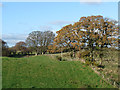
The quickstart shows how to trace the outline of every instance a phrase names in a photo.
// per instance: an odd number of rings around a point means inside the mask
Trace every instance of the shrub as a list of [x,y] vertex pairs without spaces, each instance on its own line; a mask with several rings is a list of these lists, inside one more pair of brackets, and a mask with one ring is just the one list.
[[91,64],[95,66],[98,66],[97,62],[94,60],[95,61],[91,61],[91,57],[85,57],[85,62],[87,65],[91,65]]
[[67,61],[67,59],[63,58],[62,61]]
[[90,57],[85,57],[85,62],[88,66],[89,65],[91,64]]
[[77,57],[82,58],[87,57],[91,54],[90,53],[89,51],[82,51],[84,52],[79,52],[77,53]]
[[60,56],[56,56],[56,58],[60,61],[62,61],[62,57]]
[[70,54],[70,57],[73,57],[73,50]]
[[80,58],[80,51],[79,51],[76,53],[76,57]]
[[56,56],[57,60],[62,61],[67,61],[67,59],[63,58],[60,56]]

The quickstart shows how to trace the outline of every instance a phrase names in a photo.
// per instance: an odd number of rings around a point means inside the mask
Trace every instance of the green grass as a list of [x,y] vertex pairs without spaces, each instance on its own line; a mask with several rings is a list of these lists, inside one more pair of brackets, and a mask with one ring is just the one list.
[[95,73],[94,72],[94,71],[87,66],[83,64],[82,65],[80,61],[59,61],[51,58],[47,56],[35,56],[35,57],[17,58],[13,58],[3,57],[2,59],[2,63],[3,67],[2,67],[3,83],[2,81],[3,88],[33,88],[31,87],[40,88],[112,88],[113,86],[109,84],[102,80],[102,78]]

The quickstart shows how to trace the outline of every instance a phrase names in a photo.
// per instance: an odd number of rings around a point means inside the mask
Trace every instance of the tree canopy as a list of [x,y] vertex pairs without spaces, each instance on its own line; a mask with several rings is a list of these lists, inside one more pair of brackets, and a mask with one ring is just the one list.
[[87,47],[90,51],[90,58],[91,56],[92,58],[94,49],[99,48],[107,47],[109,46],[114,47],[112,46],[117,46],[118,38],[116,38],[118,35],[118,30],[117,21],[109,19],[110,18],[104,18],[103,16],[97,15],[99,16],[91,16],[85,17],[81,17],[80,20],[72,25],[72,24],[64,26],[62,29],[56,32],[57,34],[57,36],[55,38],[54,43],[55,41],[54,46],[55,46],[59,48],[60,47],[69,48],[75,50],[73,51],[78,50],[79,50],[84,47]]
[[34,31],[30,33],[26,40],[27,45],[34,48],[34,49],[36,53],[37,56],[38,54],[39,53],[45,53],[47,50],[48,46],[52,43],[55,36],[55,34],[51,31],[47,31],[43,32],[39,31]]

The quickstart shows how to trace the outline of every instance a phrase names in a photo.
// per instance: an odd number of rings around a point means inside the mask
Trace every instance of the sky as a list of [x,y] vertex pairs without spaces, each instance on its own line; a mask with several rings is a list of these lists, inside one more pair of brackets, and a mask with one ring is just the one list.
[[25,40],[30,32],[31,33],[33,31],[43,31],[50,30],[54,32],[54,33],[59,30],[64,26],[69,24],[73,24],[75,22],[79,21],[80,18],[84,16],[98,15],[102,15],[103,17],[107,17],[113,19],[118,20],[118,2],[105,2],[89,3],[71,2],[3,2],[2,5],[2,39],[7,42],[8,46],[14,46],[17,42],[21,41],[25,41]]

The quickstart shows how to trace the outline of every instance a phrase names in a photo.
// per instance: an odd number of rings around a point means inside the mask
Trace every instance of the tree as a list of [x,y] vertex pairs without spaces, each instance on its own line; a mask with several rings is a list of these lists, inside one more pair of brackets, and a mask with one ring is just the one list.
[[75,43],[74,37],[72,24],[64,26],[61,30],[60,30],[56,32],[57,34],[57,36],[56,36],[54,41],[57,47],[60,49],[61,52],[61,54],[64,49],[69,49],[70,51],[74,50],[75,52],[76,41]]
[[9,48],[10,54],[11,56],[15,56],[17,51],[15,46]]
[[55,34],[51,31],[47,31],[43,32],[39,31],[34,31],[30,33],[26,40],[26,42],[28,46],[29,47],[33,47],[35,52],[36,52],[36,56],[37,55],[40,53],[45,53],[47,50],[48,46],[52,43],[55,36]]
[[9,52],[7,42],[4,41],[0,39],[0,49],[2,53],[1,52],[2,56],[9,56]]
[[90,53],[89,57],[91,58],[89,59],[92,63],[94,61],[93,54],[95,49],[97,48],[101,50],[102,50],[102,48],[110,46],[113,47],[111,46],[116,46],[117,44],[118,39],[115,37],[118,36],[118,29],[117,22],[114,20],[112,20],[108,18],[103,18],[103,16],[97,15],[99,16],[95,16],[81,17],[79,21],[80,22],[77,22],[72,25],[71,24],[69,25],[64,26],[62,29],[56,32],[58,34],[55,38],[54,42],[56,43],[56,46],[60,48],[60,47],[69,48],[75,51],[75,50],[79,50],[86,47],[89,49]]
[[27,52],[26,43],[22,41],[21,41],[17,43],[16,43],[15,47],[18,52],[19,50],[22,54]]
[[31,55],[34,50],[32,47],[27,47],[26,52],[29,56],[30,53]]
[[99,47],[101,50],[103,47],[107,47],[108,45],[112,46],[113,45],[115,40],[118,40],[114,37],[118,35],[118,28],[115,21],[111,20],[107,18],[103,18],[103,16],[99,16],[101,15],[97,16],[93,16],[83,17],[78,21],[82,23],[80,25],[79,23],[80,28],[84,29],[82,30],[85,31],[84,34],[85,35],[83,40],[84,40],[86,44],[87,42],[87,45],[90,51],[90,59],[93,63],[94,60],[93,57],[93,53],[94,49],[97,49],[94,47]]
[[82,47],[83,45],[84,47],[84,39],[83,41],[80,39],[83,39],[84,33],[84,31],[81,31],[81,27],[79,27],[80,22],[75,23],[73,26],[72,24],[64,26],[62,29],[56,32],[58,34],[55,39],[54,41],[55,41],[58,47],[63,49],[64,51],[66,49],[73,52],[73,57],[75,57],[75,53],[76,51],[81,49]]
[[40,45],[41,38],[40,37],[42,36],[42,32],[40,31],[34,31],[30,33],[26,40],[26,42],[29,47],[33,47],[35,52],[37,53],[34,55],[38,55],[39,51],[38,45],[39,47]]
[[55,35],[52,31],[45,31],[44,33],[43,31],[43,36],[41,41],[40,41],[42,49],[43,54],[45,54],[47,51],[49,45],[51,45],[54,39]]

